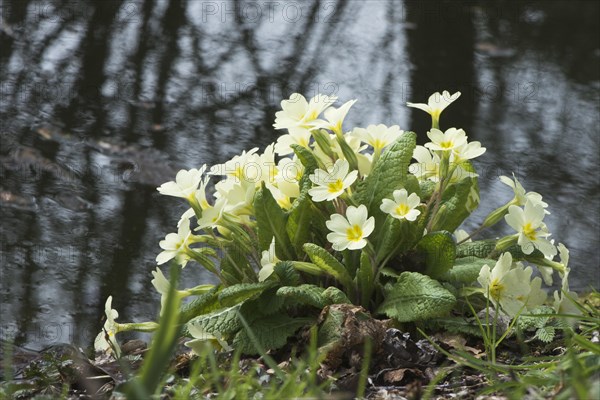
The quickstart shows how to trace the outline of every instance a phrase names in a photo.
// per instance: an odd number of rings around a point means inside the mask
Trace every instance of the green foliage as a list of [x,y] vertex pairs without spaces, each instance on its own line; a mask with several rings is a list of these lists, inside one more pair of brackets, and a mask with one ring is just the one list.
[[[235,337],[233,343],[234,347],[243,353],[251,355],[261,353],[260,349],[276,349],[284,345],[289,337],[302,327],[315,321],[311,318],[294,318],[283,315],[270,315],[253,320],[251,326],[253,336],[249,335],[248,329],[241,329]],[[259,342],[259,346],[255,345]]]
[[433,232],[429,233],[422,238],[417,245],[417,251],[423,255],[425,260],[425,274],[434,278],[438,278],[446,273],[454,265],[456,254],[456,246],[452,236],[449,232],[443,231],[438,232]]
[[263,182],[260,190],[257,191],[254,200],[254,209],[258,226],[258,234],[260,249],[267,250],[274,236],[275,239],[277,257],[283,260],[295,260],[295,254],[291,245],[286,229],[287,215],[279,206],[270,191],[268,190]]
[[435,218],[436,223],[432,227],[431,231],[439,231],[444,230],[452,232],[457,229],[468,216],[476,209],[479,204],[479,191],[477,178],[471,178],[467,177],[449,186],[442,196],[442,200],[439,212]]
[[321,217],[313,207],[308,192],[312,184],[309,177],[318,166],[318,162],[310,151],[301,146],[293,145],[294,152],[301,161],[304,167],[304,175],[299,183],[300,189],[300,194],[295,200],[289,212],[286,229],[289,238],[297,254],[302,254],[302,245],[310,241],[311,233],[311,228],[317,226],[317,220]]
[[260,294],[266,289],[272,286],[272,282],[263,282],[259,283],[252,283],[238,284],[225,288],[218,294],[218,299],[222,306],[231,306],[239,304],[246,300],[257,297]]
[[303,247],[304,250],[308,255],[313,263],[325,273],[333,277],[347,288],[352,288],[352,278],[344,265],[323,248],[315,244],[310,243],[306,243]]
[[218,334],[223,335],[232,334],[238,331],[241,326],[237,316],[239,310],[242,304],[237,304],[237,305],[222,309],[206,314],[194,318],[186,324],[191,327],[200,331],[212,334]]
[[323,296],[324,288],[310,284],[303,284],[298,286],[286,286],[282,287],[277,290],[277,295],[290,300],[295,304],[306,304],[320,309],[324,307],[328,304]]
[[382,263],[386,260],[393,258],[413,248],[423,235],[426,214],[422,213],[416,223],[410,221],[397,219],[390,216],[387,216],[378,238],[376,250],[377,258],[377,263]]
[[446,289],[442,287],[440,283],[422,274],[411,272],[403,272],[396,283],[386,290],[386,297],[377,312],[384,314],[401,322],[421,320],[444,315],[450,311],[456,302],[456,297]]
[[439,276],[440,280],[458,284],[469,284],[476,281],[483,266],[487,264],[490,268],[495,265],[496,261],[491,259],[471,257],[464,257],[456,259],[452,268]]
[[406,132],[401,137],[384,152],[376,164],[373,170],[365,180],[363,185],[354,197],[357,203],[366,205],[370,215],[375,216],[376,221],[383,221],[385,215],[379,208],[384,198],[391,198],[394,190],[406,188],[409,193],[419,193],[419,185],[414,176],[408,174],[408,168],[416,143],[416,134],[413,132]]

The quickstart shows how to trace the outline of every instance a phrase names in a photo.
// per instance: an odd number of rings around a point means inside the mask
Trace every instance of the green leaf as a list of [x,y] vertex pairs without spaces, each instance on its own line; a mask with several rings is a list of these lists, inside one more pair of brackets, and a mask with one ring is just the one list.
[[348,289],[352,288],[352,279],[349,273],[344,266],[334,257],[323,248],[312,243],[306,243],[303,247],[304,250],[308,255],[313,263],[320,269],[327,274],[333,277]]
[[553,341],[555,336],[555,328],[552,326],[546,326],[541,328],[540,328],[536,331],[535,338],[536,338],[545,343],[549,343]]
[[398,140],[387,148],[375,165],[372,172],[365,179],[364,184],[357,188],[354,198],[358,203],[366,205],[370,215],[375,216],[377,227],[377,222],[383,221],[385,215],[379,208],[384,198],[392,198],[392,191],[404,188],[410,193],[415,192],[419,194],[419,187],[418,182],[414,176],[408,174],[408,168],[416,143],[416,134],[413,132],[405,132]]
[[420,190],[421,194],[421,202],[425,202],[431,198],[431,196],[435,190],[436,186],[436,183],[432,181],[429,180],[419,181]]
[[197,329],[212,334],[217,333],[223,335],[232,334],[239,330],[241,326],[237,316],[237,314],[242,304],[239,304],[234,306],[212,312],[208,314],[198,316],[194,318],[187,323],[188,326],[193,326]]
[[479,275],[481,268],[486,264],[493,268],[496,262],[496,260],[472,257],[465,257],[463,258],[457,258],[454,264],[454,266],[439,277],[440,280],[455,283],[459,283],[468,284],[476,281]]
[[315,321],[311,318],[293,318],[286,315],[278,314],[265,317],[255,320],[250,328],[252,329],[252,335],[259,343],[255,343],[245,329],[240,330],[234,339],[233,346],[244,354],[251,355],[259,354],[257,346],[266,350],[272,350],[280,348],[287,343],[288,338],[294,334],[298,329]]
[[233,242],[223,249],[223,257],[220,264],[222,282],[228,286],[240,283],[248,282],[256,282],[257,278],[256,274],[251,266],[250,266],[247,255],[242,249],[242,247]]
[[448,271],[454,265],[456,254],[456,245],[452,236],[449,232],[443,231],[438,232],[433,232],[428,234],[421,239],[417,245],[417,251],[424,256],[426,265],[425,274],[434,278],[438,278]]
[[282,261],[284,262],[279,262],[275,265],[274,270],[275,275],[277,276],[279,280],[281,285],[288,286],[296,286],[300,284],[301,280],[301,276],[296,270],[291,262],[287,261]]
[[230,306],[238,304],[246,300],[254,298],[261,294],[265,290],[274,284],[271,282],[261,282],[259,283],[243,283],[230,286],[223,289],[219,294],[218,299],[223,306]]
[[[473,320],[462,317],[450,317],[446,318],[436,318],[425,321],[425,326],[434,331],[445,331],[449,333],[460,333],[478,337],[482,337],[482,332],[477,323]],[[485,326],[485,321],[482,321],[484,328]]]
[[[456,230],[462,223],[479,205],[479,191],[477,178],[473,178],[467,177],[449,186],[444,192],[440,208],[435,218],[436,221],[432,228],[432,231],[446,230],[452,232]],[[475,171],[470,163],[466,162],[462,165],[466,170]]]
[[456,301],[455,297],[437,281],[427,276],[414,272],[403,272],[398,280],[390,289],[385,291],[385,299],[378,311],[400,322],[405,322],[428,319],[446,314],[452,309]]
[[401,254],[414,247],[423,236],[426,219],[426,215],[423,211],[416,221],[399,220],[389,215],[387,216],[378,236],[376,246],[377,263],[379,264],[383,261],[394,257],[399,254]]
[[[457,257],[460,258],[467,257],[486,258],[490,258],[494,253],[496,260],[500,254],[495,254],[494,251],[497,240],[489,239],[485,240],[481,240],[463,243],[457,246]],[[536,249],[529,255],[524,254],[518,244],[511,246],[502,252],[509,252],[512,256],[514,261],[520,261],[525,260],[533,263],[537,263],[536,261],[542,260],[544,256],[542,252]]]
[[365,251],[361,251],[360,266],[357,272],[356,277],[356,281],[360,296],[361,304],[365,309],[369,309],[369,305],[371,300],[374,288],[374,273],[372,265],[370,259],[368,255]]
[[293,260],[296,258],[286,230],[287,215],[279,206],[269,190],[266,187],[264,182],[262,182],[261,189],[257,191],[254,200],[254,208],[258,229],[259,244],[262,251],[268,249],[273,237],[275,237],[275,245],[277,257],[282,260]]
[[485,240],[481,240],[469,242],[465,242],[457,246],[456,253],[457,258],[473,257],[476,258],[484,258],[489,257],[490,253],[494,251],[496,244],[496,240],[487,239]]
[[328,305],[335,304],[353,304],[348,298],[344,292],[339,289],[335,287],[331,286],[324,290],[322,294]]
[[181,306],[180,317],[180,323],[186,323],[193,318],[197,316],[211,312],[221,307],[218,298],[218,294],[221,287],[216,285],[214,288],[207,292],[196,297],[197,298]]
[[309,305],[321,309],[328,304],[322,296],[324,289],[318,286],[310,284],[304,284],[297,286],[288,286],[282,287],[277,290],[277,295],[283,297],[288,301],[286,303],[288,306],[293,305]]
[[310,174],[313,174],[315,169],[318,168],[318,163],[311,151],[299,145],[291,145],[294,151],[304,166],[304,171],[301,179],[299,183],[300,191],[299,195],[295,200],[289,212],[289,216],[287,221],[286,230],[289,238],[297,253],[301,253],[303,244],[310,241],[311,227],[315,218],[322,217],[314,211],[308,191],[311,187],[312,183],[309,178]]

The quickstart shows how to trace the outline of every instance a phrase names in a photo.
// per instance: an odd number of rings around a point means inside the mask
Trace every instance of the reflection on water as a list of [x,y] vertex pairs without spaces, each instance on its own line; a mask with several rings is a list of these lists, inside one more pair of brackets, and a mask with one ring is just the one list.
[[[0,72],[2,82],[0,108],[2,120],[1,179],[2,336],[38,349],[50,343],[72,341],[86,346],[99,328],[104,299],[111,293],[123,319],[153,320],[159,301],[149,283],[160,238],[172,230],[184,206],[177,200],[158,196],[155,187],[174,176],[178,169],[218,163],[244,149],[269,144],[278,136],[271,126],[279,101],[293,92],[337,94],[343,100],[359,98],[348,123],[362,126],[380,122],[417,130],[423,142],[428,121],[425,114],[404,107],[405,100],[424,101],[431,92],[443,89],[463,91],[462,99],[443,118],[444,125],[464,127],[470,136],[484,143],[489,152],[480,162],[483,205],[476,215],[480,218],[511,196],[496,177],[514,171],[528,189],[543,193],[553,210],[547,224],[571,250],[574,288],[600,287],[598,244],[600,232],[599,149],[599,92],[598,3],[592,2],[521,3],[349,1],[230,2],[166,0],[85,2],[16,0],[2,5]],[[195,282],[208,278],[196,268],[185,268],[184,279]]]

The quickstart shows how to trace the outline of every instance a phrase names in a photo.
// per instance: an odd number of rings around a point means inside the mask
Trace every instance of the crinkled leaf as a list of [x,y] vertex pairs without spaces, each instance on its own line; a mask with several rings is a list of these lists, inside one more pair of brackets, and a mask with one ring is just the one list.
[[262,186],[257,192],[254,199],[254,208],[258,229],[258,234],[260,247],[263,251],[268,249],[274,236],[275,239],[275,248],[277,257],[282,260],[291,260],[295,259],[295,254],[286,231],[287,215],[281,208],[273,197],[270,190],[267,189],[263,181]]
[[332,255],[323,248],[312,243],[306,243],[303,247],[305,252],[307,253],[313,263],[325,273],[333,277],[341,283],[347,288],[352,288],[352,279],[349,273],[343,264],[342,264]]
[[198,296],[193,300],[181,306],[180,317],[180,322],[185,323],[197,316],[211,312],[221,307],[218,298],[218,293],[221,288],[220,286],[216,286],[209,291]]
[[286,299],[287,300],[286,304],[289,306],[294,305],[310,305],[320,309],[324,307],[328,304],[322,296],[324,289],[318,286],[310,284],[303,284],[298,286],[285,286],[278,289],[276,294]]
[[[471,257],[482,258],[490,258],[494,254],[493,258],[497,258],[500,254],[494,251],[497,241],[493,239],[486,239],[484,240],[480,240],[463,243],[457,246],[457,258]],[[502,252],[510,252],[514,261],[520,261],[525,260],[534,263],[538,260],[543,259],[543,254],[537,248],[529,255],[525,255],[522,251],[519,245],[512,245]]]
[[351,302],[343,291],[335,287],[331,286],[324,290],[322,294],[325,300],[329,305],[334,304],[351,304]]
[[392,192],[405,187],[409,193],[415,192],[419,194],[419,187],[418,182],[414,176],[408,174],[408,168],[416,143],[416,134],[413,132],[405,132],[398,140],[388,147],[378,160],[370,174],[365,179],[364,184],[357,188],[357,191],[354,197],[358,203],[366,205],[370,215],[375,216],[376,221],[383,220],[385,215],[379,208],[384,198],[392,198]]
[[261,282],[259,283],[243,283],[230,286],[225,288],[219,293],[218,298],[220,302],[223,306],[230,306],[235,305],[249,299],[255,298],[265,290],[274,284],[271,282]]
[[223,335],[232,334],[239,330],[241,326],[237,316],[237,314],[241,306],[239,303],[238,305],[215,311],[208,314],[198,316],[194,318],[187,323],[189,325],[195,326],[196,329],[200,331],[212,334],[219,334]]
[[486,264],[493,268],[496,262],[496,260],[472,257],[465,257],[463,258],[457,258],[454,264],[454,266],[439,277],[440,280],[455,283],[459,283],[468,284],[476,281],[479,275],[481,268]]
[[452,236],[449,232],[443,231],[432,232],[424,236],[417,245],[418,252],[424,257],[426,269],[424,273],[434,278],[437,278],[442,275],[454,265],[456,254],[456,245]]
[[[315,321],[311,318],[293,318],[283,314],[273,314],[275,315],[265,317],[255,320],[250,327],[253,335],[249,335],[246,329],[241,329],[235,337],[233,342],[233,346],[236,350],[240,350],[243,354],[252,355],[259,354],[258,347],[267,350],[272,350],[280,348],[287,343],[288,338],[294,334],[298,329]],[[251,336],[259,342],[257,344],[251,338]]]
[[291,262],[287,261],[282,261],[284,262],[279,262],[275,265],[274,270],[275,275],[277,276],[279,280],[281,285],[290,286],[296,286],[300,284],[301,280],[301,276],[296,270]]
[[385,299],[377,311],[401,322],[406,322],[427,319],[447,314],[452,308],[456,301],[455,297],[437,281],[427,276],[414,272],[403,272],[396,283],[392,285],[391,290],[386,290],[385,295]]

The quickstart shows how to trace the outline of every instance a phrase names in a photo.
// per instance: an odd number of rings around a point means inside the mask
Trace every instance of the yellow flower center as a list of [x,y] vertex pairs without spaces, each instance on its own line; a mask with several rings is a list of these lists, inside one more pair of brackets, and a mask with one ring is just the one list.
[[410,209],[407,204],[398,204],[395,210],[396,214],[400,215],[401,216],[405,216],[410,210]]
[[312,121],[316,119],[318,117],[319,113],[317,110],[313,110],[311,113],[306,115],[305,120],[306,121]]
[[371,144],[372,145],[374,149],[383,149],[386,145],[386,144],[383,140],[379,139],[375,139]]
[[440,147],[444,148],[445,149],[449,149],[453,147],[453,142],[451,141],[444,141],[440,143]]
[[328,184],[328,191],[331,193],[335,193],[340,191],[343,190],[343,183],[341,179],[337,179],[335,182],[331,183]]
[[242,179],[244,175],[243,169],[238,165],[235,169],[233,173],[233,176],[239,179]]
[[355,241],[353,242],[359,241],[362,239],[363,233],[362,228],[358,225],[353,225],[353,226],[347,229],[347,239],[350,241]]
[[300,146],[308,148],[309,143],[307,139],[305,138],[301,138],[298,143]]
[[505,289],[505,286],[501,283],[499,279],[495,278],[490,284],[489,290],[490,296],[496,300],[499,300],[501,296]]
[[533,241],[537,240],[536,239],[536,230],[532,227],[531,223],[528,223],[523,226],[523,234],[529,239]]

